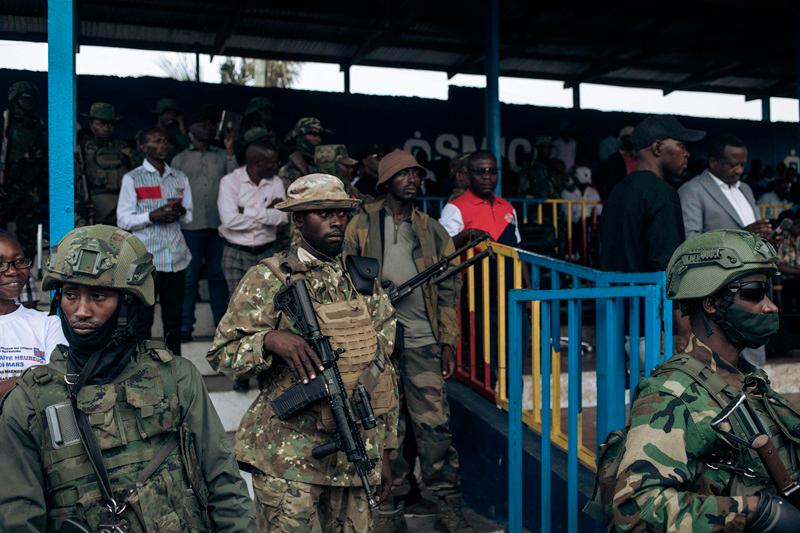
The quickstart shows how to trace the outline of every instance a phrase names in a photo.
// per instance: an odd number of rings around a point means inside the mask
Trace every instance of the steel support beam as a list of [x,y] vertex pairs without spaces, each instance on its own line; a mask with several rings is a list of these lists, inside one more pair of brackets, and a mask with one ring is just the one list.
[[488,0],[486,18],[486,38],[485,71],[486,82],[485,99],[486,149],[496,156],[498,167],[495,194],[501,195],[502,187],[502,170],[501,135],[499,89],[499,21],[498,6],[499,0]]
[[577,110],[581,110],[580,99],[580,83],[576,83],[576,84],[572,86],[572,91],[573,109]]
[[47,21],[48,33],[48,111],[49,187],[49,242],[54,246],[69,231],[74,227],[74,178],[75,116],[75,34],[76,24],[74,0],[48,0],[47,5],[48,17]]
[[344,78],[344,94],[351,94],[351,79],[350,75],[351,73],[351,69],[350,65],[341,65],[339,69],[343,72]]
[[761,99],[762,113],[762,122],[771,122],[771,106],[769,97],[765,97]]

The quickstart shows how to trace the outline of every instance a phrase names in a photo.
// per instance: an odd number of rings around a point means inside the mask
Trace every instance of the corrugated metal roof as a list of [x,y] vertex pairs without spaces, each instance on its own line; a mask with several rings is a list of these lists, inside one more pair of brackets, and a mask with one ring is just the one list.
[[[770,96],[797,96],[797,22],[800,18],[800,2],[785,0],[714,0],[672,1],[668,9],[631,0],[588,3],[568,2],[550,3],[521,0],[500,1],[501,75],[564,80],[569,85],[586,82],[659,88],[669,92],[678,89],[744,93],[751,98]],[[291,4],[253,0],[76,0],[80,26],[79,44],[85,44],[299,60],[439,70],[450,74],[483,72],[484,2],[480,0],[454,2],[363,0],[334,1],[312,0]],[[46,40],[46,0],[3,0],[0,4],[0,39]]]

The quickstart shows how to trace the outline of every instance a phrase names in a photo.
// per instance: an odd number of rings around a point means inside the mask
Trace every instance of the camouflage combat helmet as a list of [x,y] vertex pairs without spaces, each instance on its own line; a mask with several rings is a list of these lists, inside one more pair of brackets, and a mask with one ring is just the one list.
[[141,299],[146,306],[154,305],[155,301],[152,253],[148,253],[143,243],[131,233],[112,226],[102,225],[94,225],[74,229],[64,236],[49,258],[42,283],[43,290],[52,290],[66,282],[125,291]]
[[286,143],[294,140],[301,136],[311,133],[315,133],[319,135],[328,134],[332,134],[333,132],[322,127],[320,120],[318,118],[310,117],[306,117],[298,120],[295,126],[286,136]]
[[259,126],[248,129],[243,135],[243,140],[245,147],[253,143],[264,139],[268,139],[269,141],[274,142],[275,134],[267,128]]
[[114,106],[108,103],[102,102],[93,102],[88,113],[83,115],[89,118],[107,122],[114,122],[123,118],[116,114]]
[[358,164],[357,160],[350,157],[344,144],[330,144],[328,145],[321,145],[315,147],[314,161],[317,166],[329,163],[337,162],[349,166],[353,166]]
[[686,300],[702,298],[712,295],[736,279],[754,273],[765,273],[769,275],[777,272],[777,255],[772,245],[760,236],[742,230],[715,230],[689,238],[676,249],[668,264],[666,289],[668,298],[678,300]]
[[39,96],[39,92],[37,87],[32,83],[28,81],[18,81],[11,85],[8,90],[8,102],[12,101],[19,96],[23,94],[29,94],[38,100]]

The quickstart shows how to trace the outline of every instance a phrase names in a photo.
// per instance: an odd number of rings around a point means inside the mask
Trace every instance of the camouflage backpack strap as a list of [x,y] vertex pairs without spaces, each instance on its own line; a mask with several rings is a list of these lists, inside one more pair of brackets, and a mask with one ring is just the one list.
[[738,396],[740,391],[738,391],[727,382],[717,373],[713,371],[709,365],[687,354],[681,354],[670,359],[658,366],[653,372],[653,376],[666,374],[675,371],[681,372],[689,377],[708,392],[715,401],[719,404],[720,408],[725,408],[731,400]]
[[172,360],[174,356],[163,341],[155,340],[145,340],[142,345],[143,350],[148,352],[155,360],[167,363]]

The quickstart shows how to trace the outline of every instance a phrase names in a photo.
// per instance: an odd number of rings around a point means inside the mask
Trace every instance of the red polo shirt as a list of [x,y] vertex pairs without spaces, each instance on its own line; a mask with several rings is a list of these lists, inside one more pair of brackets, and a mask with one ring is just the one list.
[[452,237],[466,229],[476,229],[488,232],[493,240],[499,243],[514,246],[521,242],[515,210],[511,204],[499,196],[494,196],[492,203],[475,195],[471,190],[467,190],[465,193],[445,205],[439,221]]

